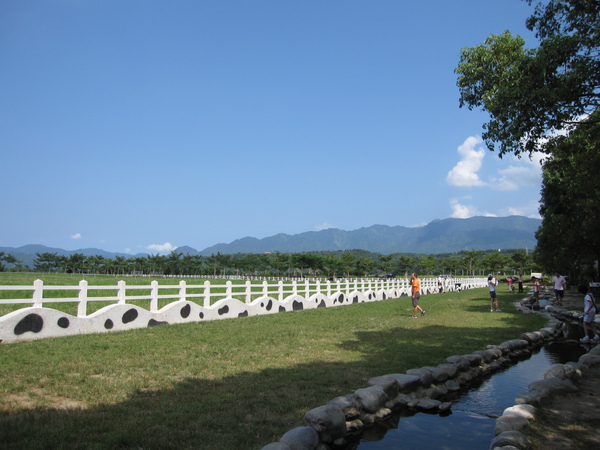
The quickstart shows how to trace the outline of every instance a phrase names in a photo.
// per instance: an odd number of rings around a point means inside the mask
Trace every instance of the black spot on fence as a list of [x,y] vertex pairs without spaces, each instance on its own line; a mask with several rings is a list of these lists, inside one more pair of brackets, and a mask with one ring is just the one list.
[[182,318],[186,318],[190,315],[191,311],[191,306],[188,304],[185,305],[185,306],[181,308],[180,313],[180,314]]
[[168,325],[168,322],[164,321],[158,321],[154,319],[150,319],[148,323],[148,327],[153,327],[163,325]]
[[338,298],[339,303],[343,303],[345,298],[344,299],[344,295],[342,294],[340,294]]
[[113,321],[111,319],[107,319],[104,324],[105,329],[112,329],[114,325]]
[[122,321],[124,324],[132,322],[137,319],[138,315],[138,311],[137,310],[132,308],[127,311],[123,314]]
[[204,319],[204,312],[200,312],[199,314],[199,318],[202,319]]
[[238,314],[238,318],[241,317],[248,317],[249,315],[249,314],[248,310],[245,311]]
[[42,330],[43,326],[43,319],[40,315],[36,314],[29,314],[22,319],[22,320],[18,322],[14,329],[14,334],[19,335],[29,332],[38,333]]
[[383,293],[382,298],[384,301],[387,297],[386,293],[384,291]]
[[304,309],[303,304],[302,302],[298,301],[293,301],[292,307],[293,311],[297,311],[302,310]]
[[226,305],[225,306],[219,309],[218,312],[219,315],[224,315],[228,313],[229,311],[229,307],[230,306]]
[[352,303],[356,304],[357,303],[359,302],[359,298],[357,295],[353,297]]
[[266,307],[267,312],[268,311],[272,311],[271,310],[273,307],[273,301],[271,300],[270,299]]
[[324,300],[320,300],[322,301],[317,305],[317,308],[325,308],[326,306],[326,304]]
[[279,312],[286,312],[286,311],[285,307],[280,305],[279,308]]
[[62,328],[65,329],[69,327],[70,323],[69,319],[65,317],[61,317],[57,322],[57,325]]

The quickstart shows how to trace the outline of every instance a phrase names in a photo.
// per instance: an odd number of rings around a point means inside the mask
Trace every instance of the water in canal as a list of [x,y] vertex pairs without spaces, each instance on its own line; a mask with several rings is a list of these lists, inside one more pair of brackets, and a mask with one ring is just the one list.
[[494,436],[495,418],[501,415],[505,408],[515,405],[515,396],[528,390],[528,386],[531,382],[541,380],[545,371],[554,364],[577,360],[586,350],[576,341],[548,344],[530,357],[492,376],[454,400],[450,415],[444,416],[420,413],[409,415],[396,415],[388,420],[366,429],[357,448],[361,450],[404,449],[440,449],[445,450],[488,449]]

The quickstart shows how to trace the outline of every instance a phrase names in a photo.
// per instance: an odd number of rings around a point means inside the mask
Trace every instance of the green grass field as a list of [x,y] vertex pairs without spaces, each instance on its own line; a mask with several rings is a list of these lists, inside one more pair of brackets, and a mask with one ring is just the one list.
[[51,448],[143,448],[257,449],[280,438],[289,429],[302,425],[305,412],[367,385],[370,377],[441,363],[448,356],[466,353],[518,337],[520,333],[539,329],[546,323],[541,316],[521,314],[508,303],[519,299],[500,294],[502,313],[490,313],[487,289],[421,297],[421,304],[427,312],[425,317],[411,320],[412,308],[408,298],[256,317],[159,327],[115,333],[69,337],[0,345],[0,448],[46,449]]

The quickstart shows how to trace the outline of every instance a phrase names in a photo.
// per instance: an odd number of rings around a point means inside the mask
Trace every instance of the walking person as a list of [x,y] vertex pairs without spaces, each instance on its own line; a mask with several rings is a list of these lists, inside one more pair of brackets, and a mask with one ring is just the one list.
[[566,280],[557,270],[553,279],[555,296],[556,304],[562,307],[563,303],[564,293],[567,285]]
[[[488,274],[488,285],[490,292],[490,311],[492,312],[497,311],[495,312],[500,312],[499,306],[499,302],[497,297],[496,288],[497,282],[495,278],[494,278],[492,274]],[[495,310],[494,307],[494,302],[495,304]]]
[[[583,343],[588,343],[592,341],[596,342],[600,341],[600,337],[597,332],[594,321],[597,310],[594,298],[592,294],[588,292],[588,288],[587,284],[581,284],[578,289],[580,293],[584,294],[584,308],[583,327],[585,336],[579,341]],[[590,329],[592,332],[594,338],[590,339],[589,334]]]
[[421,286],[420,281],[416,273],[412,273],[411,278],[411,294],[413,309],[413,314],[412,318],[417,318],[417,311],[421,311],[421,316],[425,316],[425,310],[422,309],[418,304],[421,294]]

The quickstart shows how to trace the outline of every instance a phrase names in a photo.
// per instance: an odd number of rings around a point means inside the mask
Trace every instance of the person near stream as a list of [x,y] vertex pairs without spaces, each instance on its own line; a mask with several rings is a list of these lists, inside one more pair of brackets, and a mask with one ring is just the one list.
[[[588,343],[592,341],[596,342],[600,341],[600,337],[597,333],[594,321],[595,315],[597,311],[595,300],[592,293],[588,292],[588,288],[587,284],[580,284],[578,288],[580,293],[584,294],[584,308],[583,327],[585,336],[580,341],[583,343]],[[592,331],[593,338],[591,340],[589,336],[589,331]]]
[[556,303],[559,307],[563,305],[564,293],[567,285],[566,280],[557,270],[553,278],[554,290]]

